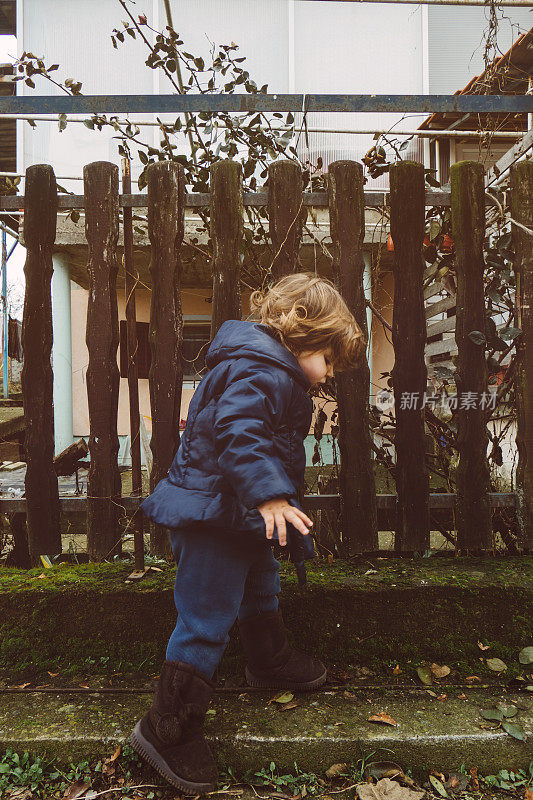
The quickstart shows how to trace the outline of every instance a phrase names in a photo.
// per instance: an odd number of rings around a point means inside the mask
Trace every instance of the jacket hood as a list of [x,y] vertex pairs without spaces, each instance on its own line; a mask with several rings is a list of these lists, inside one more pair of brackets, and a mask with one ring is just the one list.
[[299,364],[296,358],[279,340],[274,332],[264,324],[246,320],[235,320],[231,319],[225,321],[220,327],[210,345],[206,355],[206,365],[210,369],[223,360],[242,357],[283,367],[306,390],[310,387],[311,383]]

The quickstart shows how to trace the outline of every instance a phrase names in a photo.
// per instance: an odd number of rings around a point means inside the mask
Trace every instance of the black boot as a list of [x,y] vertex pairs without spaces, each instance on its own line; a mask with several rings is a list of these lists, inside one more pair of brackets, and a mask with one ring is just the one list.
[[218,776],[216,765],[203,733],[203,724],[208,706],[215,684],[192,666],[183,662],[165,661],[157,684],[153,705],[137,724],[132,733],[131,740],[134,750],[172,785],[186,793],[201,794],[214,789]]
[[281,611],[267,612],[239,621],[240,634],[247,661],[245,673],[248,684],[255,687],[271,689],[281,688],[295,690],[310,690],[318,687],[326,681],[327,671],[323,663],[292,648],[287,639]]

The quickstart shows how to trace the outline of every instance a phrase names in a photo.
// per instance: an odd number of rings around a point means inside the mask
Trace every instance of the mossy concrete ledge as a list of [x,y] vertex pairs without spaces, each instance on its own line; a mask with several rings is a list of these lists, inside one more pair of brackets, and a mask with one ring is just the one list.
[[[444,702],[421,692],[403,695],[364,692],[348,702],[341,693],[310,694],[300,697],[300,706],[283,712],[276,703],[269,704],[269,694],[216,694],[205,726],[220,767],[230,766],[239,773],[275,762],[278,769],[291,770],[295,762],[302,768],[319,773],[334,763],[354,761],[372,754],[372,760],[393,760],[420,777],[430,769],[453,770],[463,765],[490,772],[505,768],[527,768],[533,752],[533,719],[530,698],[520,694],[491,695],[472,689],[466,698],[450,693]],[[151,704],[150,694],[111,695],[101,696],[30,694],[4,694],[0,706],[0,751],[7,748],[41,754],[61,763],[87,759],[96,761],[113,752],[116,746],[127,742],[133,725]],[[518,741],[500,729],[485,730],[479,710],[499,701],[520,708],[513,721],[519,722],[525,733],[525,741]],[[390,715],[396,723],[396,727],[368,722],[369,716],[382,711]]]
[[[531,644],[531,620],[533,616],[533,556],[499,558],[470,558],[372,559],[356,564],[340,562],[308,564],[308,590],[299,590],[292,565],[283,562],[281,604],[291,638],[298,647],[315,653],[329,665],[363,665],[390,678],[393,666],[429,660],[450,665],[457,677],[475,673],[483,679],[492,676],[481,656],[502,658],[508,665],[507,679],[519,669],[517,654],[522,648]],[[147,677],[158,672],[175,618],[172,589],[175,569],[170,565],[138,582],[125,582],[133,566],[121,564],[66,565],[30,570],[0,569],[0,683],[39,679],[40,683],[49,683],[47,672],[60,672],[63,677],[94,674],[129,673]],[[235,630],[221,666],[221,676],[242,670],[241,650]],[[489,649],[481,652],[477,642],[482,640]]]

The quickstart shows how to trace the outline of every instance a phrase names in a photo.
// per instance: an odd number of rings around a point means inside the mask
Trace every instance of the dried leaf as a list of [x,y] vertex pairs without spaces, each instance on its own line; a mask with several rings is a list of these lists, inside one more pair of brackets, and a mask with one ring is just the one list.
[[327,769],[325,773],[328,778],[332,778],[338,776],[338,775],[347,771],[347,763],[336,763],[331,766]]
[[519,654],[519,660],[521,664],[528,665],[533,664],[533,646],[529,646],[522,649]]
[[471,788],[475,790],[479,790],[479,784],[477,771],[477,767],[473,767],[470,769],[471,781]]
[[365,783],[357,784],[355,788],[357,796],[362,800],[421,800],[425,793],[424,791],[416,791],[408,787],[404,787],[389,778],[383,778],[375,784]]
[[105,759],[109,762],[114,762],[120,756],[121,752],[121,745],[119,745],[112,756],[107,759]]
[[24,689],[31,685],[29,684],[31,683],[26,683],[19,685],[15,685],[12,687],[10,688],[17,689]]
[[86,793],[91,786],[83,781],[79,780],[72,784],[67,790],[62,800],[76,800],[86,794]]
[[464,692],[459,695],[458,694],[458,699],[467,700],[468,698],[467,696]]
[[461,780],[460,776],[454,773],[450,773],[447,783],[448,788],[457,788],[461,786]]
[[445,677],[450,674],[450,669],[447,665],[440,666],[433,662],[430,667],[431,671],[436,678],[441,678]]
[[473,675],[472,676],[468,676],[464,679],[468,682],[472,682],[476,681],[481,682],[481,678],[479,676]]
[[497,658],[486,659],[487,666],[493,671],[498,672],[502,672],[506,670],[507,666],[501,659]]
[[284,712],[295,708],[300,706],[302,704],[301,703],[295,700],[288,702],[281,705],[280,710],[280,711]]
[[381,723],[393,726],[397,725],[396,721],[389,715],[386,712],[382,711],[378,713],[373,715],[368,718],[368,721],[372,722]]
[[11,791],[6,800],[31,800],[32,796],[33,796],[31,790],[26,787],[20,787]]
[[533,789],[531,789],[528,787],[526,787],[525,790],[524,800],[533,800]]
[[353,676],[350,672],[345,669],[336,668],[332,668],[328,669],[328,677],[330,678],[330,682],[345,683],[351,680]]
[[438,778],[433,775],[429,775],[429,780],[432,785],[441,797],[447,798],[448,794],[445,789],[443,784]]
[[366,781],[372,778],[377,781],[385,777],[389,778],[396,781],[410,785],[414,784],[413,779],[405,775],[401,767],[394,762],[382,761],[384,762],[373,762],[367,765],[363,772],[363,777]]
[[400,674],[402,671],[398,664],[394,667],[393,672],[393,674],[396,675]]
[[489,649],[490,645],[483,645],[481,641],[478,641],[477,643],[479,648],[483,651]]
[[61,673],[57,672],[55,673],[49,672],[48,672],[49,676],[52,677],[56,677]]

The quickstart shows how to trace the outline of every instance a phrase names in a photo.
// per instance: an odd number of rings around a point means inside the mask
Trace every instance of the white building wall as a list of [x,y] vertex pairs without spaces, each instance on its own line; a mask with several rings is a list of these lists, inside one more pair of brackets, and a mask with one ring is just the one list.
[[[238,43],[239,55],[247,57],[243,65],[258,84],[268,83],[270,92],[415,94],[419,93],[454,93],[483,69],[483,35],[488,23],[486,9],[477,7],[421,6],[296,0],[171,0],[174,25],[189,50],[208,59],[212,45]],[[18,0],[19,24],[19,51],[28,50],[62,66],[55,75],[82,80],[84,94],[166,93],[171,90],[162,72],[145,67],[146,50],[142,44],[129,38],[115,50],[109,35],[125,16],[117,0]],[[84,164],[101,159],[119,162],[117,143],[110,131],[94,133],[75,123],[60,134],[55,123],[40,123],[35,131],[26,123],[19,122],[19,171],[32,163],[51,162],[58,176],[81,175]],[[372,135],[309,134],[309,155],[303,134],[300,139],[300,156],[323,157],[324,167],[337,158],[360,159],[372,145]],[[330,128],[416,128],[426,115],[360,114],[314,114],[307,115],[309,127]],[[529,9],[506,8],[497,33],[502,53],[531,23]],[[135,13],[145,13],[155,28],[167,25],[163,0],[146,0],[143,6],[131,7]],[[35,91],[18,83],[20,93],[54,94],[60,91],[37,77]],[[155,143],[160,139],[156,129],[144,129],[141,139]],[[421,159],[420,144],[414,144],[403,156]],[[187,144],[183,136],[175,139],[182,152],[186,152]],[[366,186],[386,186],[387,175]],[[62,181],[66,188],[79,190],[81,184]],[[139,162],[133,164],[134,180],[140,170]],[[296,126],[302,122],[298,113]]]
[[[467,85],[474,77],[482,73],[484,69],[484,32],[488,29],[489,17],[489,9],[484,7],[471,7],[439,6],[433,5],[428,7],[429,81],[429,94],[453,93]],[[527,32],[533,23],[533,17],[529,8],[506,7],[497,11],[498,19],[497,41],[500,55],[506,52],[522,33]]]
[[[154,89],[152,71],[146,67],[140,55],[140,48],[131,39],[115,50],[111,45],[110,33],[114,27],[121,27],[121,8],[114,0],[18,0],[19,33],[17,42],[20,55],[25,49],[44,59],[47,66],[56,63],[61,67],[52,75],[63,80],[69,77],[81,81],[83,94],[109,94],[152,93]],[[120,163],[114,131],[92,132],[82,124],[71,124],[61,133],[56,123],[40,122],[34,130],[27,123],[18,121],[18,170],[23,173],[28,165],[47,162],[53,166],[57,177],[82,176],[83,165],[98,160],[107,160]],[[36,88],[32,89],[19,82],[17,91],[21,94],[54,95],[61,94],[60,89],[35,75]],[[72,191],[81,192],[81,183],[61,180],[61,185]],[[150,129],[144,136],[154,137],[154,131]],[[137,119],[151,119],[136,114]],[[83,119],[90,115],[79,115]]]

